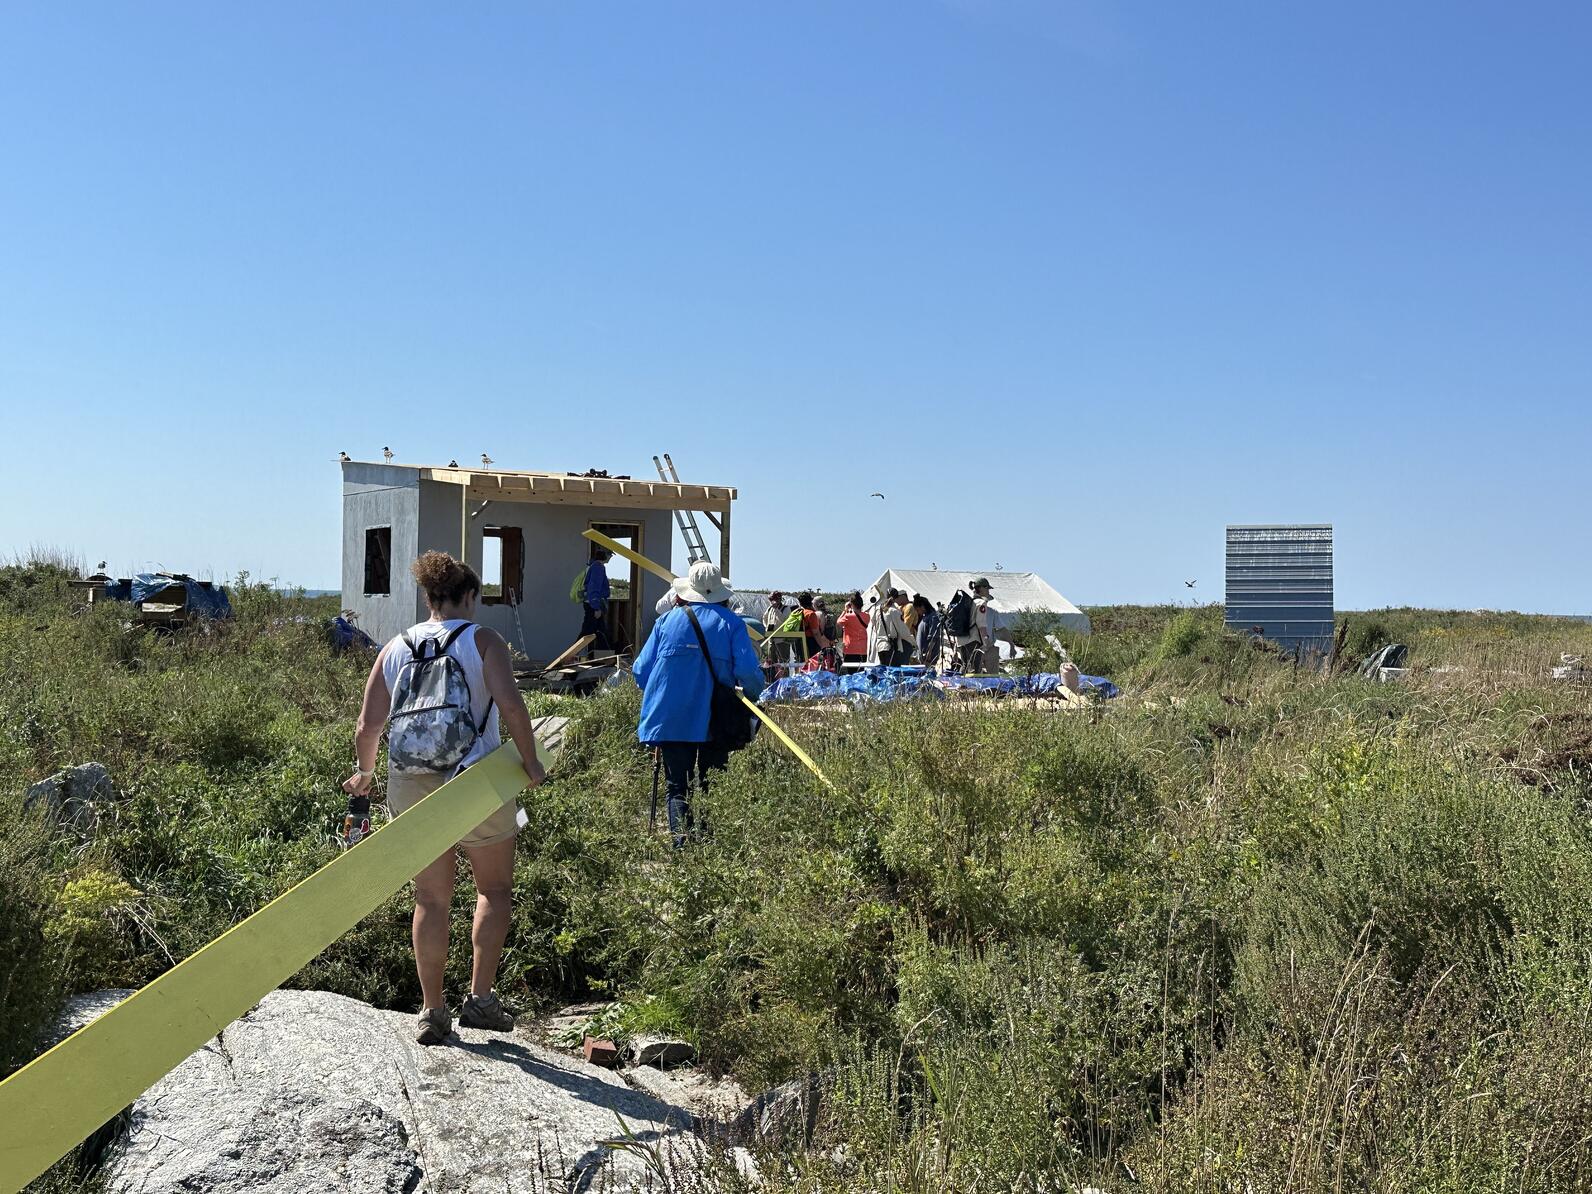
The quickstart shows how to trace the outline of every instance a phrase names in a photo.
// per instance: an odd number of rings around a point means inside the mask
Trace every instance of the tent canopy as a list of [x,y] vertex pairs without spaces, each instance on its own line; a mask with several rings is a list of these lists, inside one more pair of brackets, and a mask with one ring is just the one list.
[[1089,634],[1090,627],[1089,617],[1037,574],[1030,572],[887,569],[874,584],[874,590],[881,595],[891,588],[901,589],[910,597],[921,594],[937,606],[947,604],[957,589],[968,589],[971,581],[980,576],[986,576],[991,583],[991,609],[999,615],[994,626],[997,630],[1009,625],[1013,616],[1020,611],[1031,610],[1058,614],[1064,628],[1077,634]]

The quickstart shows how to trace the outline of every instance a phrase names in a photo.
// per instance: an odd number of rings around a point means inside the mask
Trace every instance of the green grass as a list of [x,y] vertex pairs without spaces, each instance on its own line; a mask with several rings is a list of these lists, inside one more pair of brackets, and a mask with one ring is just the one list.
[[[520,837],[515,918],[500,985],[522,1008],[591,997],[612,1000],[611,1031],[680,1031],[697,1043],[704,1063],[758,1087],[817,1070],[833,1082],[814,1146],[763,1167],[772,1190],[1247,1190],[1553,1191],[1592,1188],[1592,828],[1592,717],[1586,692],[1545,679],[1561,651],[1592,653],[1592,627],[1553,618],[1395,610],[1346,615],[1355,651],[1392,640],[1411,646],[1411,680],[1387,685],[1305,672],[1223,630],[1219,607],[1091,609],[1095,634],[1062,639],[1084,672],[1111,676],[1127,695],[1074,713],[906,705],[837,718],[790,709],[782,716],[836,783],[826,790],[767,740],[740,754],[706,800],[711,840],[677,854],[645,829],[651,765],[634,743],[635,691],[537,705],[576,718],[557,778],[528,801],[532,829]],[[7,1065],[26,1059],[30,1035],[65,991],[144,982],[328,860],[365,662],[327,649],[315,605],[252,587],[235,594],[236,621],[164,637],[126,630],[114,610],[72,612],[59,572],[23,564],[0,572],[11,612],[0,616],[0,765],[8,807],[0,834],[0,1009],[14,1029]],[[396,897],[293,979],[392,1007],[414,1006],[406,899]],[[92,844],[49,834],[15,806],[26,782],[89,758],[105,762],[126,797]],[[467,941],[456,933],[450,989],[464,983]],[[1022,633],[1036,647],[1047,626],[1035,619]]]

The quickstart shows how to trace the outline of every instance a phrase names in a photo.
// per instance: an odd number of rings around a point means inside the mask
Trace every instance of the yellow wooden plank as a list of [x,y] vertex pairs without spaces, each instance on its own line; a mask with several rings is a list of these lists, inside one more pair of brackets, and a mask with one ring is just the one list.
[[214,1036],[314,958],[525,786],[520,760],[512,744],[507,744],[146,986],[0,1083],[0,1194],[15,1194]]
[[739,697],[748,707],[804,765],[828,787],[833,790],[835,786],[805,751],[780,727],[776,724],[762,708],[743,694],[738,692]]

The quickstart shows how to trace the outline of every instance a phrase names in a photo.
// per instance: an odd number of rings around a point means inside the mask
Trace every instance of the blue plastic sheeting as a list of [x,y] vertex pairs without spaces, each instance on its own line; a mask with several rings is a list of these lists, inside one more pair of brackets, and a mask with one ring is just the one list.
[[1019,691],[1019,682],[1013,678],[992,676],[946,676],[939,679],[939,683],[943,688],[999,695],[1011,694]]
[[925,669],[877,666],[843,676],[839,687],[840,693],[856,704],[875,702],[881,703],[918,697],[938,698],[942,695]]
[[352,648],[367,648],[373,650],[377,649],[377,644],[369,635],[339,615],[330,622],[328,631],[334,653],[340,654]]
[[1099,691],[1104,698],[1110,699],[1120,696],[1120,689],[1114,683],[1103,677],[1084,675],[1079,675],[1080,689],[1085,692],[1093,690]]
[[111,599],[139,604],[150,599],[173,585],[182,585],[186,591],[186,609],[191,615],[214,618],[230,618],[233,613],[224,587],[182,576],[140,573],[130,580],[114,581],[106,584],[106,596]]
[[[776,681],[760,697],[762,703],[814,701],[842,696],[854,703],[885,702],[918,697],[939,698],[951,690],[992,695],[1040,696],[1057,694],[1064,686],[1059,674],[1045,673],[1022,677],[934,675],[921,668],[893,668],[878,666],[842,676],[826,671],[802,673]],[[1103,677],[1080,676],[1080,687],[1084,692],[1097,691],[1108,699],[1119,695],[1118,687]]]
[[782,701],[813,701],[839,695],[841,676],[824,669],[811,672],[799,672],[794,675],[781,678],[765,689],[759,698],[759,703],[768,703]]

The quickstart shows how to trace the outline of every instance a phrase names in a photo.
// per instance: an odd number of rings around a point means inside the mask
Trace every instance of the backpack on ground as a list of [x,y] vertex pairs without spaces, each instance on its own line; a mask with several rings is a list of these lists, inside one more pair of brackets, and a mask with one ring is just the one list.
[[975,625],[975,609],[972,597],[964,590],[959,589],[953,596],[948,606],[945,617],[947,631],[958,637],[963,637],[972,633]]
[[[401,667],[392,696],[388,736],[389,762],[395,771],[412,774],[429,774],[454,771],[475,746],[486,726],[476,726],[471,710],[472,699],[464,667],[446,651],[471,624],[466,623],[442,636],[422,636],[417,643],[406,634],[400,637],[412,658]],[[493,706],[488,700],[487,720]]]

